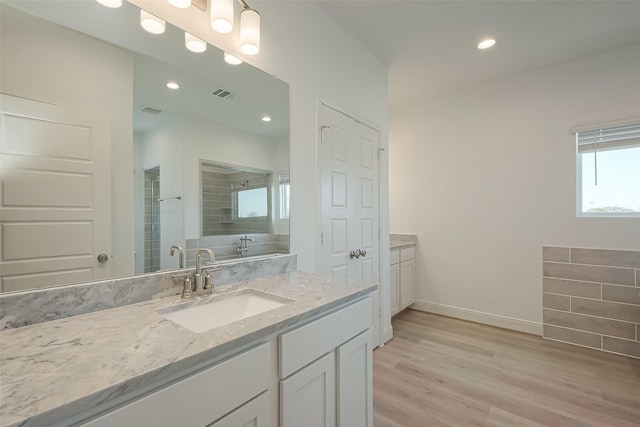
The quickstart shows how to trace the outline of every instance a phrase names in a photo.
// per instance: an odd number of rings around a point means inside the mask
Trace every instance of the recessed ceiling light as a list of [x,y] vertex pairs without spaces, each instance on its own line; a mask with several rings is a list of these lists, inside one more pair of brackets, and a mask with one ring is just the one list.
[[270,116],[263,116],[262,119],[263,122],[270,122],[272,120]]
[[492,39],[487,39],[480,42],[477,47],[482,50],[485,49],[487,49],[495,45],[496,44],[496,40]]
[[165,85],[170,89],[175,90],[179,89],[180,86],[175,82],[169,82]]
[[231,65],[238,65],[242,63],[243,61],[240,59],[226,52],[224,52],[224,61]]

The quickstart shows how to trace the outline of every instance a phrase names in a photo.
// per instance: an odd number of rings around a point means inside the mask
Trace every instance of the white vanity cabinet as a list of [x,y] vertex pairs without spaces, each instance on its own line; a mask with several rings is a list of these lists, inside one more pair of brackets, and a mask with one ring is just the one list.
[[335,426],[348,427],[373,427],[373,411],[371,314],[372,310],[371,297],[367,298],[285,334],[280,337],[280,427],[331,427]]
[[415,302],[415,247],[399,249],[390,251],[391,267],[390,265],[391,279],[390,293],[391,297],[391,316],[395,315]]
[[[175,383],[145,396],[84,424],[89,427],[137,426],[200,427],[212,425],[218,427],[234,425],[246,425],[267,426],[270,419],[270,403],[267,391],[271,382],[271,343],[266,343],[205,369]],[[261,394],[262,400],[253,399]],[[248,420],[247,422],[236,424],[240,420]]]

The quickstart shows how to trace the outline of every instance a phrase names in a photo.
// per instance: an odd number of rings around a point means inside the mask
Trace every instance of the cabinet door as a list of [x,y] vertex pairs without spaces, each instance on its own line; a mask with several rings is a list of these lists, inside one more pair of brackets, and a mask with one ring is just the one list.
[[400,311],[415,302],[414,292],[415,258],[410,260],[400,262]]
[[336,425],[336,388],[335,365],[335,354],[331,352],[294,374],[280,382],[281,427],[332,427]]
[[207,427],[269,427],[270,417],[270,393],[267,391],[214,423]]
[[341,346],[337,350],[337,386],[338,416],[337,421],[338,427],[373,427],[373,393],[372,360],[372,337],[371,328]]
[[390,294],[391,298],[390,307],[391,317],[399,312],[399,286],[400,276],[399,264],[395,263],[390,266]]

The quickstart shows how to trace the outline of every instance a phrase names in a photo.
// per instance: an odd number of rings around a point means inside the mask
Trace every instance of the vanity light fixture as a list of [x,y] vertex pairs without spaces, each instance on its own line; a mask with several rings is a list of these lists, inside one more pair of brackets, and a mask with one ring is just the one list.
[[140,23],[143,29],[152,34],[160,34],[164,33],[166,24],[165,25],[165,21],[153,15],[146,11],[141,9],[140,12]]
[[240,20],[240,42],[241,46],[240,48],[242,52],[248,55],[254,55],[260,52],[260,15],[256,10],[252,9],[247,6],[241,13]]
[[244,62],[240,59],[226,52],[224,52],[224,61],[231,65],[238,65]]
[[206,51],[207,47],[207,43],[200,39],[185,31],[185,45],[187,49],[193,52],[197,53],[201,53]]
[[122,6],[122,0],[97,0],[98,3],[106,7],[113,8],[118,8]]
[[166,84],[167,88],[174,90],[176,90],[180,88],[180,86],[175,82],[171,81]]
[[271,122],[271,120],[272,120],[270,116],[265,115],[265,116],[262,117],[262,121],[265,122]]
[[168,3],[177,8],[183,9],[188,8],[191,6],[191,0],[168,0]]
[[477,48],[481,50],[487,49],[495,45],[496,44],[496,40],[494,39],[487,39],[482,41],[478,44]]

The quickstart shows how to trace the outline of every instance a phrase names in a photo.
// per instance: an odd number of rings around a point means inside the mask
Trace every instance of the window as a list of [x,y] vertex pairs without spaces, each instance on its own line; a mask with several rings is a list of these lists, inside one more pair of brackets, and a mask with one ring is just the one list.
[[264,187],[241,191],[236,192],[237,202],[237,213],[236,218],[245,218],[266,217],[268,213],[267,187]]
[[290,191],[290,179],[288,174],[279,174],[279,189],[280,211],[279,219],[289,219],[289,213]]
[[640,216],[640,121],[634,124],[582,130],[576,131],[577,151],[577,216]]

